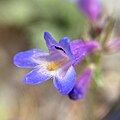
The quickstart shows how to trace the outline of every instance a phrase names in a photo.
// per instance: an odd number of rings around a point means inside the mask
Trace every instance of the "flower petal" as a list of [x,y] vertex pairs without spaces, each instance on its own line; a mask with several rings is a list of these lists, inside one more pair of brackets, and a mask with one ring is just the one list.
[[80,40],[75,40],[71,42],[70,45],[70,46],[72,53],[73,54],[75,58],[75,62],[73,64],[74,66],[83,60],[87,54],[87,51],[85,42],[81,40],[79,41]]
[[64,94],[68,94],[72,89],[74,86],[75,82],[76,74],[75,70],[73,66],[70,66],[65,75],[63,76],[60,72],[62,71],[59,71],[55,77],[54,82],[53,80],[54,84],[54,85],[59,92],[64,95]]
[[49,32],[44,32],[44,38],[46,42],[46,44],[49,50],[55,46],[59,46],[59,45],[54,39]]
[[67,37],[63,37],[59,42],[65,52],[71,59],[72,60],[74,61],[75,59],[71,51],[70,46],[70,39]]
[[61,39],[59,43],[57,43],[51,35],[47,32],[44,33],[44,38],[46,42],[47,48],[48,46],[49,52],[51,57],[49,57],[53,59],[50,61],[54,60],[52,61],[58,61],[62,59],[67,59],[65,58],[69,59],[69,56],[72,60],[74,57],[71,52],[70,47],[70,42],[69,38],[65,37]]
[[90,81],[92,77],[93,71],[93,67],[91,66],[87,68],[86,68],[82,74],[81,75],[76,82],[74,87],[70,93],[68,95],[70,99],[75,100],[80,99],[84,97],[88,88]]
[[14,56],[14,63],[17,67],[24,68],[31,68],[35,67],[39,64],[38,59],[40,61],[41,60],[40,57],[45,58],[46,55],[47,57],[48,53],[46,53],[38,49],[31,49],[33,50],[24,51],[26,52],[21,52],[19,53]]
[[49,73],[46,69],[42,68],[37,68],[39,69],[36,69],[27,74],[23,80],[24,83],[27,84],[33,84],[31,85],[39,84],[50,79],[52,77],[50,71]]
[[73,56],[74,54],[75,60],[73,64],[74,66],[80,62],[89,54],[96,51],[96,50],[100,50],[101,48],[98,42],[97,42],[93,40],[89,41],[75,40],[71,42],[70,45]]
[[61,51],[59,51],[55,49],[51,50],[49,57],[49,60],[50,62],[55,61],[53,62],[57,61],[56,62],[64,60],[68,58],[68,56],[66,54]]

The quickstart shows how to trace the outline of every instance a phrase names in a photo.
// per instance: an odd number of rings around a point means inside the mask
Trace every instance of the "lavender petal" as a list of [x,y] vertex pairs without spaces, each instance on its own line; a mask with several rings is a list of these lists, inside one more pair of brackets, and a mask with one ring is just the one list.
[[24,51],[26,52],[21,52],[15,55],[14,58],[14,63],[17,67],[24,68],[31,68],[35,67],[40,63],[36,60],[38,59],[39,61],[40,56],[44,56],[44,58],[47,54],[48,56],[48,53],[46,53],[38,49],[31,49],[33,50]]
[[51,73],[46,70],[47,69],[42,68],[38,68],[28,73],[23,80],[24,83],[27,84],[33,84],[31,85],[39,84],[48,80],[51,78]]
[[89,83],[91,79],[93,71],[92,69],[88,68],[86,69],[85,70],[81,76],[80,76],[76,82],[74,87],[71,92],[70,92],[68,96],[69,96],[70,99],[75,100],[80,99],[84,97],[89,85]]
[[75,70],[73,66],[69,67],[69,68],[64,76],[63,77],[59,71],[58,73],[55,77],[54,82],[53,80],[55,88],[62,94],[65,95],[63,94],[68,94],[72,89],[74,86],[75,82],[76,74]]

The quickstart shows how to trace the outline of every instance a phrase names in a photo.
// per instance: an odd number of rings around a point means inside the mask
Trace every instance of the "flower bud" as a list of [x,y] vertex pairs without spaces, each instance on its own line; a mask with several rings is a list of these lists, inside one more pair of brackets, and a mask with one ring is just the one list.
[[82,74],[78,79],[76,82],[75,86],[74,87],[70,93],[68,94],[69,98],[73,100],[77,100],[83,98],[84,97],[87,90],[92,76],[93,70],[90,66],[89,68],[86,68]]
[[108,52],[115,52],[120,51],[120,38],[116,38],[118,39],[108,41],[105,46],[105,48],[107,51]]
[[77,4],[79,8],[83,13],[84,15],[88,17],[89,20],[93,22],[96,21],[101,12],[101,5],[100,0],[77,0]]

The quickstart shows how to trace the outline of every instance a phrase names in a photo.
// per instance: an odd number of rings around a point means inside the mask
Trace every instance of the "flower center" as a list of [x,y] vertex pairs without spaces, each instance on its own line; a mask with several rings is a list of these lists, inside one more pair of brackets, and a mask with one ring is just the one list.
[[62,60],[57,62],[50,62],[52,63],[48,64],[47,69],[49,71],[54,71],[58,69],[64,65],[69,62],[69,59],[64,59],[66,60]]
[[59,69],[61,65],[59,65],[61,64],[57,62],[53,62],[47,66],[47,70],[50,71],[54,71],[58,69],[58,67]]

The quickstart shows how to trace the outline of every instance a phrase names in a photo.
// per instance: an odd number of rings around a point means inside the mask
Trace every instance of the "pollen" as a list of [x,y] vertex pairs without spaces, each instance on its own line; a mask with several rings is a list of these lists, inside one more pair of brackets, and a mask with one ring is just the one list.
[[47,70],[50,71],[54,71],[58,69],[59,67],[60,69],[61,64],[57,63],[58,62],[55,62],[51,63],[47,66]]

